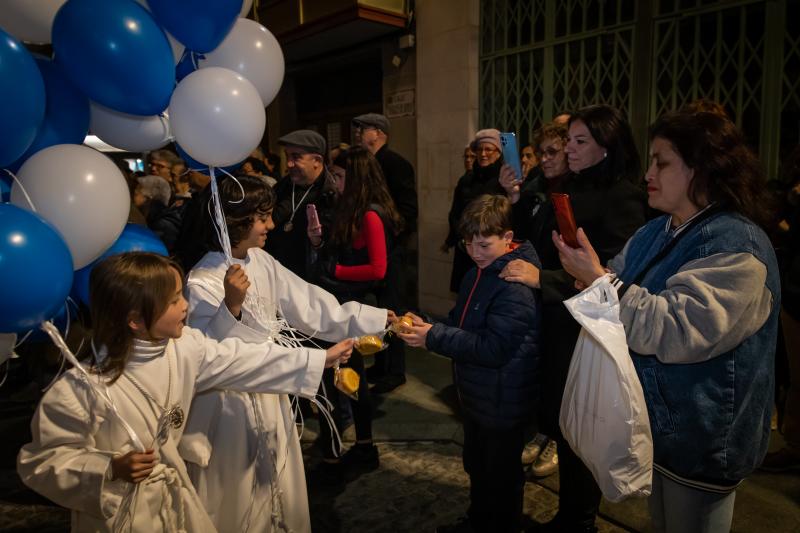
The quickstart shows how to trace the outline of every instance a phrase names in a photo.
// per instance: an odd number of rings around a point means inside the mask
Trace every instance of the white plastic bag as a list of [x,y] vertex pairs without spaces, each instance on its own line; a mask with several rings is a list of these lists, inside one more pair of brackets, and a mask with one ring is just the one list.
[[651,493],[653,448],[648,415],[641,385],[629,354],[624,328],[619,319],[619,299],[608,275],[595,281],[592,286],[564,303],[577,322],[582,326],[570,366],[560,412],[560,427],[566,440],[591,471],[603,494],[610,501],[617,502],[631,496],[644,497]]

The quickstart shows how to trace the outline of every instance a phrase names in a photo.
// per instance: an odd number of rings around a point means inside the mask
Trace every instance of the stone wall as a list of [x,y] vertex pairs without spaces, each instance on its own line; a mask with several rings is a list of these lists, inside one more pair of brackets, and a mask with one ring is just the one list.
[[443,315],[452,307],[455,295],[448,290],[453,253],[445,254],[439,250],[448,232],[447,216],[457,180],[464,173],[462,159],[463,149],[477,130],[478,120],[478,72],[479,0],[416,0],[417,128],[417,184],[420,210],[419,231],[419,304],[421,309],[436,315]]

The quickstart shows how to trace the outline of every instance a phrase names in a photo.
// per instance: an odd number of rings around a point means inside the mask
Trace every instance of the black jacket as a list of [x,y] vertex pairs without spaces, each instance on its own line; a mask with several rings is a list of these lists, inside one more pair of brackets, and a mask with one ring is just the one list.
[[445,323],[435,323],[428,333],[426,343],[428,349],[452,358],[455,363],[455,380],[465,414],[487,429],[506,429],[527,422],[534,411],[537,401],[537,378],[539,362],[540,307],[538,294],[523,284],[506,282],[497,276],[510,260],[521,259],[540,265],[532,244],[525,242],[514,250],[500,257],[485,269],[473,268],[463,280],[456,304]]
[[[283,178],[275,185],[276,203],[273,213],[275,228],[269,235],[265,249],[284,266],[302,278],[308,280],[307,268],[310,245],[307,235],[307,223],[306,206],[310,203],[315,204],[319,218],[323,228],[330,229],[333,218],[333,211],[336,201],[336,192],[328,171],[324,171],[310,187],[302,187],[297,184],[294,188],[294,205],[296,209],[292,218],[292,204],[293,188],[291,178],[287,176]],[[286,231],[290,218],[291,220],[291,229]]]
[[380,165],[385,177],[389,191],[398,211],[404,220],[404,227],[402,232],[397,239],[402,242],[417,229],[418,207],[414,168],[410,162],[397,153],[389,149],[386,144],[376,152],[375,156]]
[[[552,436],[558,431],[558,416],[569,367],[580,327],[563,305],[563,301],[577,294],[573,278],[562,269],[556,249],[551,239],[552,231],[558,229],[552,204],[541,185],[525,193],[514,206],[515,236],[529,239],[535,246],[543,264],[540,278],[543,306],[542,314],[543,378],[542,402],[539,421],[541,430]],[[620,251],[634,232],[646,222],[646,195],[642,188],[628,181],[607,176],[603,162],[578,174],[571,174],[561,180],[551,192],[561,192],[569,194],[578,228],[583,228],[604,265]]]

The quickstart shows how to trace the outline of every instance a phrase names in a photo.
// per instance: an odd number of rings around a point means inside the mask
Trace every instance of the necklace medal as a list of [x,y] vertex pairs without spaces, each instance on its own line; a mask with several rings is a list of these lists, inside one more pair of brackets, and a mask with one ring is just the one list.
[[173,429],[178,429],[183,425],[185,418],[184,412],[178,403],[176,404],[166,411],[165,415],[168,423]]

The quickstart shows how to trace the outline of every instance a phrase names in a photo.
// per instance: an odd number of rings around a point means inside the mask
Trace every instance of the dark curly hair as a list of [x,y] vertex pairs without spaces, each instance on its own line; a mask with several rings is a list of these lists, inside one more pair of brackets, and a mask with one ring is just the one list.
[[739,213],[765,228],[770,226],[773,211],[771,207],[763,171],[757,156],[747,145],[743,134],[730,119],[716,112],[685,108],[662,115],[650,128],[650,139],[661,138],[669,142],[687,166],[694,171],[694,176],[689,185],[688,196],[695,206],[702,207],[704,198],[707,202],[717,202],[725,209]]
[[607,157],[598,165],[605,165],[604,178],[610,181],[624,179],[637,184],[641,182],[643,176],[640,157],[634,141],[631,128],[627,120],[621,111],[614,107],[603,104],[584,107],[571,114],[569,120],[570,125],[577,121],[583,122],[596,142],[607,150]]
[[[235,179],[227,178],[219,185],[219,190],[222,207],[228,230],[231,246],[235,247],[247,236],[253,226],[255,215],[265,215],[275,207],[275,196],[271,187],[261,178],[249,176],[240,176]],[[206,241],[209,248],[214,251],[222,251],[217,235],[212,226],[212,217],[206,213]]]

